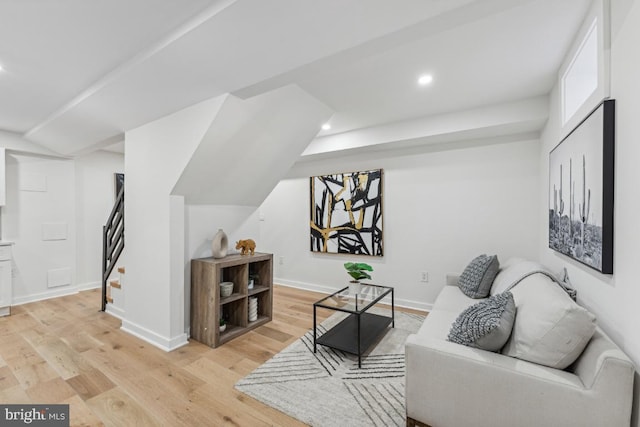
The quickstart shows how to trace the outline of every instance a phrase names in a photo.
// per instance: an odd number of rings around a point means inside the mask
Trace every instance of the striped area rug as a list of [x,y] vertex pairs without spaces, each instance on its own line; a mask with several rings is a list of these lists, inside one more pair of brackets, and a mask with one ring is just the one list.
[[[235,385],[236,389],[303,422],[315,427],[355,426],[406,426],[404,400],[404,344],[408,335],[417,331],[425,316],[396,312],[395,328],[389,329],[384,336],[362,360],[362,367],[358,368],[357,357],[340,351],[318,346],[317,352],[313,354],[313,334],[311,330],[298,340],[269,360]],[[318,336],[325,332],[345,317],[344,313],[336,313],[318,326]],[[384,315],[391,315],[389,310],[378,309],[374,311]]]

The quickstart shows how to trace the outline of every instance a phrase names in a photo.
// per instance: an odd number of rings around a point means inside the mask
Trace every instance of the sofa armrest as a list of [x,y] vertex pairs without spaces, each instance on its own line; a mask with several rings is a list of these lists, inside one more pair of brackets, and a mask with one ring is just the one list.
[[447,273],[445,277],[446,279],[446,285],[449,286],[457,286],[459,281],[460,275],[455,273]]
[[626,378],[629,382],[628,387],[632,389],[635,368],[632,362],[606,335],[599,327],[596,331],[579,358],[569,369],[580,377],[585,386],[589,388],[596,387],[610,387],[613,385],[606,383],[608,378],[617,377]]
[[468,425],[493,427],[508,426],[537,427],[543,425],[586,426],[628,426],[630,422],[630,410],[629,397],[623,394],[632,392],[624,386],[602,389],[597,388],[587,389],[579,377],[573,373],[546,367],[499,354],[463,346],[439,339],[416,335],[410,335],[406,344],[406,396],[407,416],[430,425],[446,427]]

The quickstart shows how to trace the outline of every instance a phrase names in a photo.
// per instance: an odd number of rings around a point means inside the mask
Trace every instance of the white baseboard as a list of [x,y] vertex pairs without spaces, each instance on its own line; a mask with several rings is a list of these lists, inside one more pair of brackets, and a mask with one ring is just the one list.
[[105,310],[105,312],[121,320],[125,319],[123,318],[125,313],[123,309],[116,307],[112,304],[107,304]]
[[294,281],[283,279],[273,277],[274,284],[300,289],[318,292],[327,294],[331,294],[340,289],[338,288],[333,288],[325,286],[310,283]]
[[[274,278],[274,284],[300,289],[308,290],[327,294],[331,294],[339,290],[341,288],[334,288],[310,283],[293,281],[279,278]],[[394,306],[425,311],[430,311],[432,308],[432,304],[430,304],[412,300],[402,299],[395,297],[394,300]]]
[[413,309],[424,311],[428,312],[432,310],[432,304],[424,303],[412,300],[400,299],[395,298],[395,306],[398,307]]
[[185,333],[173,338],[168,338],[160,335],[146,328],[127,320],[123,319],[121,329],[122,330],[138,338],[143,340],[156,347],[167,352],[171,351],[188,344],[187,334]]
[[25,296],[15,297],[12,300],[12,306],[15,306],[64,296],[76,294],[81,291],[89,290],[102,287],[100,282],[87,282],[74,286],[63,287],[57,288],[53,288],[45,292]]
[[78,291],[90,290],[92,289],[101,288],[102,285],[100,281],[95,281],[93,282],[87,282],[80,284],[79,283],[76,287]]
[[76,294],[78,291],[77,287],[67,287],[63,288],[55,288],[49,291],[25,296],[15,297],[12,300],[12,306],[20,305],[38,301],[40,301],[58,297]]

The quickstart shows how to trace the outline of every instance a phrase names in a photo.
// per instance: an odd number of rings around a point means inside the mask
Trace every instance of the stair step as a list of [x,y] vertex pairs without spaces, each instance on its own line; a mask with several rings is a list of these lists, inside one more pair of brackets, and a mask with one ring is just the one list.
[[109,303],[113,303],[113,298],[109,296],[107,298],[107,302]]
[[125,274],[125,267],[118,267],[117,269],[118,273]]
[[113,288],[121,289],[121,285],[119,281],[115,280],[114,281],[110,281],[109,285]]

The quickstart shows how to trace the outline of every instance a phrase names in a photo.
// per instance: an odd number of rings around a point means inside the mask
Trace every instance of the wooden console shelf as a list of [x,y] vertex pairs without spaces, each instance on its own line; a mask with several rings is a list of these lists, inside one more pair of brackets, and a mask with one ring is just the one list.
[[[256,253],[252,255],[232,255],[219,259],[210,258],[192,259],[191,264],[191,305],[190,328],[191,338],[215,348],[236,337],[272,320],[273,280],[273,254]],[[256,297],[258,301],[258,319],[250,322],[248,313],[249,297]],[[220,294],[220,282],[229,281],[234,283],[233,292],[230,296],[222,298]],[[219,321],[221,317],[227,322],[226,331],[219,332]],[[253,289],[248,289],[250,276],[255,278]]]

